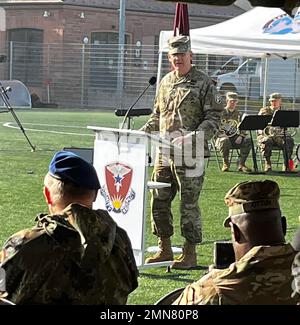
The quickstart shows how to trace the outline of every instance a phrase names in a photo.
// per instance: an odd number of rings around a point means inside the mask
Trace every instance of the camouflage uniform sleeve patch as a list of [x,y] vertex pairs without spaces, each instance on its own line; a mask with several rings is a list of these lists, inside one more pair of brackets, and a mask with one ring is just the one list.
[[222,99],[220,95],[221,94],[216,93],[218,94],[215,94],[214,100],[215,98],[215,103],[220,104],[222,104]]
[[218,132],[221,116],[221,115],[224,110],[221,97],[214,86],[209,82],[206,86],[207,91],[205,97],[203,98],[204,102],[203,111],[204,109],[204,118],[200,125],[199,125],[198,129],[204,131],[205,140],[209,140]]

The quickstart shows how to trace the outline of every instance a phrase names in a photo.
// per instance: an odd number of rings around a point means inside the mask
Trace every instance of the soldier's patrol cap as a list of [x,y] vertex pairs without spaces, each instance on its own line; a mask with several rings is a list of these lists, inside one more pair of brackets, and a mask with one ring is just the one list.
[[247,181],[239,183],[229,190],[225,196],[224,200],[229,209],[228,216],[223,223],[224,227],[229,227],[230,219],[232,216],[248,212],[269,209],[280,209],[279,200],[280,194],[280,190],[277,183],[273,181],[269,180],[265,180],[261,181]]
[[279,93],[272,93],[271,95],[270,93],[269,100],[270,101],[272,101],[277,99],[281,99],[282,97],[283,96]]
[[227,92],[226,95],[226,101],[232,100],[237,101],[238,101],[238,94],[234,92]]
[[175,37],[171,37],[168,41],[169,51],[168,53],[170,54],[185,53],[190,51],[191,49],[190,42],[190,38],[187,36],[173,36]]
[[69,151],[58,151],[53,157],[49,165],[49,173],[51,176],[64,182],[70,182],[79,187],[88,189],[97,190],[101,187],[98,178],[97,173],[94,167],[89,163],[85,160],[74,153]]

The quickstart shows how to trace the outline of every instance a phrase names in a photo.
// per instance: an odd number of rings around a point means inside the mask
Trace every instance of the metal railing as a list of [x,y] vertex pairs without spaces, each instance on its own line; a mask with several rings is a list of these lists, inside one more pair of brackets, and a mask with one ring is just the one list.
[[[100,108],[105,109],[128,108],[147,85],[150,78],[157,75],[159,54],[157,46],[150,46],[144,45],[138,48],[134,45],[125,45],[123,55],[124,69],[118,69],[120,57],[118,44],[50,44],[9,42],[0,50],[0,54],[8,56],[6,62],[0,63],[0,69],[1,79],[16,79],[21,81],[27,86],[31,93],[36,93],[44,104],[56,103],[59,108]],[[263,105],[264,63],[261,59],[197,54],[193,54],[193,63],[198,67],[214,78],[221,93],[228,91],[236,91],[240,96],[239,106],[241,111],[249,113],[258,111]],[[286,106],[299,108],[300,88],[300,66],[299,59],[292,59],[269,64],[267,93],[274,92],[282,92]],[[136,108],[152,108],[155,94],[155,87],[150,87],[145,94],[137,104]],[[162,57],[161,72],[162,76],[170,70],[167,55],[163,52]],[[117,88],[121,77],[123,88]]]

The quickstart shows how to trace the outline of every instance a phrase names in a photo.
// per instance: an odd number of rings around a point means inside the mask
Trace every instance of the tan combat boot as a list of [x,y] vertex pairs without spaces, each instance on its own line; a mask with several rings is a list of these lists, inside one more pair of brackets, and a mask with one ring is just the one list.
[[190,269],[197,266],[196,246],[196,244],[186,241],[183,248],[183,253],[175,260],[171,266],[171,268],[176,269]]
[[159,262],[168,261],[172,261],[173,259],[173,254],[171,246],[171,242],[170,238],[164,237],[160,238],[159,237],[158,243],[159,247],[159,251],[152,256],[146,259],[145,262],[147,264]]
[[238,172],[239,171],[246,173],[250,173],[252,170],[244,164],[239,164],[238,168]]
[[272,167],[271,163],[270,158],[266,158],[264,169],[265,173],[266,172],[272,171]]
[[229,166],[230,166],[229,162],[229,158],[228,157],[224,157],[223,160],[222,172],[228,172],[229,170]]

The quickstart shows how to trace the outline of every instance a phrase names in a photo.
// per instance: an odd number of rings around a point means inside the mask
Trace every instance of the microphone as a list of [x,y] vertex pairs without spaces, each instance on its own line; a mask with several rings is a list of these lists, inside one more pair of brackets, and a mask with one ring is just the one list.
[[142,96],[147,90],[150,86],[155,84],[157,80],[158,79],[154,76],[153,76],[149,79],[148,84],[138,97],[135,101],[130,107],[127,111],[122,122],[121,127],[120,125],[120,130],[124,128],[123,127],[127,118],[129,114],[132,109]]
[[[133,110],[127,115],[130,117],[135,116],[139,116],[150,115],[152,113],[152,109],[150,108],[141,108]],[[123,109],[116,109],[115,111],[115,115],[119,117],[124,117],[127,112],[127,110]]]
[[8,96],[7,92],[11,92],[12,90],[13,89],[9,86],[8,85],[5,89],[1,83],[1,92],[5,97],[8,101],[9,100],[9,96]]
[[153,76],[149,79],[148,83],[151,85],[154,85],[156,83],[157,79],[155,76]]

